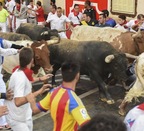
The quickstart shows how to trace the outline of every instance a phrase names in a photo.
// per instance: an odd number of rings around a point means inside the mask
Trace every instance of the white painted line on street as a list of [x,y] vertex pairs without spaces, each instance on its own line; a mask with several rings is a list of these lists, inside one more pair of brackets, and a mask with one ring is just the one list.
[[87,92],[80,95],[78,96],[82,99],[98,91],[98,88],[95,88]]
[[[87,92],[80,95],[78,96],[82,99],[98,91],[98,88],[94,88],[96,89],[93,89]],[[33,116],[33,120],[36,120],[50,113],[50,111],[45,112],[47,113],[43,112],[42,112],[38,114]]]
[[[44,83],[42,82],[37,82],[32,84],[34,86],[42,85]],[[79,79],[89,81],[91,80],[88,78],[82,77]],[[58,82],[62,82],[62,79],[57,79],[54,81]]]

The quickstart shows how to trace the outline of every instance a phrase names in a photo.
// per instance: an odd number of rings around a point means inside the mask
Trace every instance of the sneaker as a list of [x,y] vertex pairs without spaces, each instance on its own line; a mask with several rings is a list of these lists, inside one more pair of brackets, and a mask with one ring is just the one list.
[[8,124],[3,127],[7,130],[10,130],[11,128]]

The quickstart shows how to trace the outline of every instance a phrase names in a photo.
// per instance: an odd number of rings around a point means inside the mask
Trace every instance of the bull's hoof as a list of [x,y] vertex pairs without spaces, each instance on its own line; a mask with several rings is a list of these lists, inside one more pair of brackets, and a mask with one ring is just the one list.
[[105,98],[100,98],[101,101],[106,102],[107,102],[107,99]]
[[107,100],[107,102],[106,100],[107,104],[114,104],[116,102],[113,100]]
[[119,115],[124,116],[125,116],[126,113],[123,111],[119,110],[118,113]]
[[107,103],[108,104],[114,104],[116,102],[113,100],[109,100],[105,98],[100,98],[100,100]]
[[126,113],[124,109],[122,109],[119,105],[119,109],[118,114],[122,116],[125,116]]

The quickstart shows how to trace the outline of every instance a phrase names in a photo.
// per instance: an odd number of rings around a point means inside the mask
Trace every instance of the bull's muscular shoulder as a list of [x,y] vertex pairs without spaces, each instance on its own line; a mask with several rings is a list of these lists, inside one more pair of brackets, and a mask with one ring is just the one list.
[[122,32],[127,32],[124,30],[119,30],[114,28],[108,27],[102,28],[98,27],[86,26],[77,26],[77,28],[76,26],[72,32],[71,39],[76,40],[82,40],[86,41],[93,40],[102,41],[104,40],[108,42],[112,42],[115,37],[119,36]]

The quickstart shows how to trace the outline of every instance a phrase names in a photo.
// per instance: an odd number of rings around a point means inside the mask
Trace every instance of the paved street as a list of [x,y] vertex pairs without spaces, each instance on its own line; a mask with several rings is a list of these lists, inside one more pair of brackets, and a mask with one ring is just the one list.
[[[109,112],[109,111],[115,114],[117,114],[118,106],[120,103],[120,99],[124,97],[125,91],[122,87],[117,86],[113,87],[110,87],[109,90],[110,94],[111,94],[115,101],[115,104],[111,105],[109,105],[99,100],[98,88],[97,90],[96,86],[97,85],[93,83],[95,82],[90,81],[88,77],[84,76],[81,76],[81,78],[77,86],[76,91],[76,92],[82,100],[88,111],[88,112],[91,117],[95,115],[96,113],[101,112]],[[34,131],[52,131],[53,127],[53,123],[49,112],[45,113],[41,112],[43,113],[41,113],[37,115],[33,116],[34,126]],[[57,85],[61,83],[61,76],[59,72],[56,76]],[[40,83],[36,83],[35,85],[34,83],[34,89],[36,90],[41,87],[41,85]],[[37,102],[38,101],[43,98],[41,96],[37,98]],[[135,105],[131,104],[128,109],[132,108]],[[122,117],[121,117],[122,119],[124,118]]]

